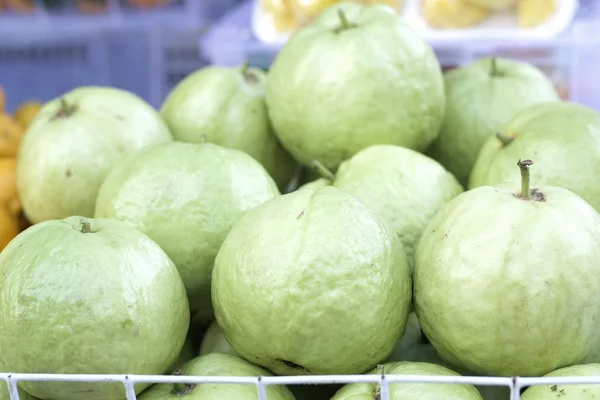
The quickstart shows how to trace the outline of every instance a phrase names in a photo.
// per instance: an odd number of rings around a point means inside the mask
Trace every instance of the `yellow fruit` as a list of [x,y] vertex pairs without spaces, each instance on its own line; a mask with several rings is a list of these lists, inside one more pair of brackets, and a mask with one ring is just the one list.
[[20,230],[20,226],[18,218],[13,215],[9,210],[4,207],[0,207],[0,251],[2,251],[11,240],[16,237]]
[[475,6],[481,7],[491,11],[496,11],[503,10],[509,8],[515,4],[517,0],[468,0],[468,2]]
[[338,0],[291,0],[291,4],[296,15],[304,20],[308,20],[313,18],[319,15],[323,11],[327,8],[340,1]]
[[300,24],[294,13],[289,0],[261,0],[260,4],[265,13],[269,15],[277,31],[282,32],[289,32],[299,27]]
[[360,0],[360,4],[361,3],[365,5],[387,5],[397,10],[399,10],[403,7],[404,3],[404,0]]
[[42,103],[37,102],[29,101],[31,102],[26,102],[20,105],[15,112],[14,117],[22,126],[25,130],[29,126],[31,122],[37,115],[42,106]]
[[23,132],[22,126],[12,117],[6,114],[0,113],[0,157],[15,157],[18,150]]
[[0,208],[8,208],[14,215],[18,215],[21,211],[21,207],[17,192],[15,170],[16,172],[16,160],[13,158],[0,158]]
[[517,9],[518,23],[520,27],[527,28],[534,27],[543,23],[556,12],[556,0],[518,0]]
[[487,17],[488,13],[484,8],[469,3],[465,0],[424,0],[423,5],[423,13],[426,20],[432,27],[445,29],[462,28],[470,27],[479,23]]

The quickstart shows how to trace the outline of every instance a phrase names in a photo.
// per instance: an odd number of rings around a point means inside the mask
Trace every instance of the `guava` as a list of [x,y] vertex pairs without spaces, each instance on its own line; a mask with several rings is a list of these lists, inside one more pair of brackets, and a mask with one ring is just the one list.
[[211,274],[215,257],[228,232],[245,213],[256,206],[280,194],[275,182],[258,162],[245,152],[208,143],[193,143],[171,142],[141,151],[117,164],[110,172],[100,189],[96,207],[95,218],[110,218],[123,221],[146,234],[162,247],[178,268],[188,293],[192,316],[196,320],[208,323],[213,317],[210,295]]
[[203,68],[187,76],[169,93],[160,111],[175,139],[179,141],[197,143],[207,140],[221,146],[245,151],[261,163],[272,176],[282,190],[291,178],[296,164],[292,157],[285,151],[274,134],[267,113],[265,101],[265,88],[267,77],[266,72],[245,66],[232,68],[213,66]]
[[[16,373],[89,374],[162,374],[174,363],[183,347],[189,324],[189,308],[184,286],[175,266],[162,249],[147,236],[119,221],[70,217],[63,220],[46,221],[33,226],[16,237],[0,255],[0,349],[3,370]],[[124,389],[121,383],[91,383],[22,381],[18,384],[31,395],[44,399],[80,400],[84,394],[86,400],[123,399]],[[137,384],[136,392],[140,392],[149,384]]]
[[[220,399],[251,400],[258,400],[258,392],[255,384],[228,384],[224,383],[212,384],[207,383],[201,384],[184,384],[180,383],[170,384],[157,384],[139,396],[139,400],[197,400]],[[179,371],[175,371],[173,375],[213,377],[212,376],[222,377],[227,376],[242,377],[273,376],[270,372],[239,357],[222,353],[212,353],[194,358],[184,365]],[[280,385],[268,385],[266,389],[267,399],[272,400],[294,400],[294,397],[287,387]]]
[[600,215],[583,199],[564,188],[545,186],[530,186],[529,168],[531,160],[519,161],[517,169],[521,171],[521,190],[515,185],[484,186],[465,192],[449,202],[433,219],[422,236],[416,254],[414,276],[414,298],[415,310],[423,331],[444,361],[480,374],[502,376],[540,376],[561,366],[579,363],[598,346],[598,331],[600,320],[600,281],[597,277],[597,268],[600,257]]
[[[521,400],[595,400],[600,398],[600,386],[596,384],[553,384],[551,385],[537,385],[528,387],[521,396]],[[600,376],[600,364],[593,363],[589,364],[574,365],[561,368],[544,375],[544,378],[557,377],[583,377],[585,376],[596,377]]]
[[514,160],[524,156],[535,159],[539,172],[533,176],[532,184],[556,186],[568,189],[582,198],[600,212],[600,187],[597,183],[594,171],[600,171],[600,113],[594,110],[578,104],[565,102],[551,102],[531,106],[516,115],[503,129],[498,135],[491,135],[482,148],[474,165],[468,187],[473,188],[486,185],[495,185],[517,180],[519,171],[514,171]]
[[410,269],[400,241],[384,221],[362,202],[337,188],[327,186],[310,190],[304,189],[272,199],[248,212],[231,230],[218,253],[213,271],[212,296],[216,318],[231,346],[243,357],[280,375],[325,374],[348,374],[365,372],[387,357],[404,332],[411,302],[411,284]]
[[516,3],[516,0],[467,0],[471,3],[477,6],[479,6],[489,10],[498,11],[508,9]]
[[[448,383],[403,383],[391,383],[389,387],[390,400],[482,400],[481,396],[473,385]],[[459,376],[461,375],[443,366],[424,362],[394,362],[384,364],[369,372],[370,374],[403,375]],[[380,391],[379,385],[370,383],[354,383],[346,385],[336,393],[332,400],[373,400],[379,399]]]
[[225,337],[221,328],[215,319],[209,326],[201,343],[199,354],[203,355],[215,352],[229,354],[234,355],[238,355],[235,351],[231,346]]
[[167,126],[156,111],[142,99],[133,94],[120,89],[105,87],[81,87],[45,104],[24,135],[17,158],[17,187],[24,211],[29,221],[34,223],[73,216],[93,217],[95,203],[99,188],[110,169],[120,159],[145,147],[173,140]]
[[340,163],[366,147],[376,144],[393,144],[421,151],[425,150],[437,136],[442,123],[445,107],[444,83],[440,65],[431,47],[391,7],[382,5],[365,6],[355,3],[340,3],[329,8],[311,23],[295,33],[278,54],[269,72],[266,99],[269,115],[276,133],[284,147],[303,165],[308,166],[315,158],[332,170],[336,170]]
[[333,182],[334,186],[349,193],[366,204],[388,223],[394,232],[399,236],[412,266],[414,262],[414,251],[421,235],[430,220],[445,204],[464,190],[453,175],[437,162],[418,152],[402,147],[390,145],[376,145],[362,150],[340,165]]
[[461,184],[466,187],[472,167],[482,146],[491,135],[502,129],[507,122],[523,109],[538,103],[559,100],[559,97],[552,83],[546,75],[533,65],[502,58],[482,58],[468,65],[451,70],[445,74],[445,82],[447,105],[443,124],[438,137],[426,153],[438,161],[454,174]]
[[[0,400],[11,400],[7,385],[5,381],[0,379]],[[20,388],[18,388],[18,392],[19,398],[21,400],[40,400],[30,395],[26,392]]]

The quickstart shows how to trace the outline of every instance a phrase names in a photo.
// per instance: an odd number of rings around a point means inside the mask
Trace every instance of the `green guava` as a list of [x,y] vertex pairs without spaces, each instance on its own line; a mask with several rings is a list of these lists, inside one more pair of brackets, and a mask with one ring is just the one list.
[[275,198],[248,212],[229,233],[217,256],[213,273],[212,295],[216,318],[231,346],[243,357],[280,375],[363,373],[387,357],[403,334],[409,313],[411,294],[410,269],[399,239],[365,204],[342,191],[328,185],[318,189],[301,190]]
[[[537,385],[528,387],[521,396],[521,400],[596,400],[600,398],[600,385],[568,384],[560,385],[554,384],[552,385]],[[589,364],[574,365],[558,369],[547,374],[543,377],[583,377],[585,376],[596,377],[600,376],[600,364],[595,363]]]
[[280,194],[274,181],[260,164],[247,153],[209,143],[200,144],[177,142],[172,142],[140,151],[135,156],[126,158],[112,169],[100,189],[96,207],[95,218],[111,218],[123,221],[146,234],[162,247],[178,268],[188,293],[192,315],[195,320],[209,323],[213,318],[210,294],[211,274],[215,257],[228,232],[245,213],[256,206]]
[[535,158],[539,171],[533,176],[532,184],[556,186],[568,189],[582,198],[600,212],[600,189],[593,171],[600,171],[600,113],[579,104],[564,102],[551,102],[532,106],[516,115],[504,128],[499,136],[491,135],[481,150],[470,177],[469,187],[474,188],[485,185],[495,185],[519,179],[514,167],[514,160],[522,157]]
[[483,58],[465,66],[454,69],[445,74],[446,102],[446,112],[439,136],[426,153],[438,161],[454,174],[461,184],[466,188],[472,167],[482,146],[489,137],[503,128],[506,123],[520,111],[532,105],[542,102],[560,100],[552,83],[546,75],[533,65],[501,58]]
[[551,186],[531,187],[529,173],[530,160],[519,161],[518,165],[522,175],[520,192],[514,185],[486,186],[467,191],[453,199],[435,216],[422,236],[416,254],[414,276],[414,305],[421,327],[443,360],[476,373],[503,376],[540,376],[561,366],[579,363],[598,346],[598,331],[600,320],[600,280],[596,279],[600,248],[600,215],[580,197],[565,189]]
[[221,328],[215,319],[209,326],[201,343],[199,354],[203,355],[215,352],[229,354],[234,355],[238,355],[235,351],[231,346],[225,337]]
[[[64,220],[47,221],[33,226],[16,237],[0,255],[0,349],[3,370],[20,373],[121,374],[162,374],[173,364],[182,349],[189,325],[189,307],[183,283],[175,266],[162,249],[145,235],[118,221],[70,217]],[[26,392],[43,399],[81,400],[82,396],[87,400],[119,399],[124,397],[123,384],[21,381],[20,385]],[[149,385],[140,383],[135,390],[139,393]]]
[[432,218],[445,204],[464,190],[453,175],[437,162],[418,152],[402,147],[390,145],[376,145],[363,150],[341,164],[335,176],[334,186],[349,193],[366,204],[388,223],[401,240],[411,265],[414,263],[414,252],[421,235]]
[[289,181],[296,165],[292,157],[285,151],[274,134],[267,113],[265,98],[266,73],[261,70],[245,67],[231,68],[212,66],[201,69],[189,75],[176,86],[169,94],[161,108],[161,114],[169,127],[175,139],[179,141],[197,143],[207,140],[221,146],[245,151],[261,163],[272,176],[282,190]]
[[269,72],[266,99],[269,115],[276,133],[284,147],[301,163],[307,166],[316,158],[331,170],[336,170],[340,163],[366,147],[376,144],[394,144],[420,151],[424,151],[437,136],[442,123],[445,107],[444,83],[440,65],[431,47],[390,7],[381,5],[365,6],[355,3],[342,3],[330,7],[310,24],[296,32],[278,54]]
[[[0,379],[0,400],[11,400],[6,382],[5,381]],[[18,393],[20,400],[40,400],[30,395],[19,387],[18,389]]]
[[148,104],[136,95],[119,89],[106,87],[81,87],[45,104],[24,135],[17,158],[17,187],[25,214],[32,223],[75,216],[92,217],[99,188],[110,169],[118,160],[145,147],[173,140],[168,128],[157,112]]
[[[482,400],[481,396],[475,387],[467,384],[437,383],[394,383],[389,386],[390,400]],[[370,374],[407,375],[461,376],[458,373],[440,365],[424,362],[393,362],[384,364],[369,372]],[[374,400],[379,399],[380,388],[378,384],[364,383],[354,383],[346,385],[336,393],[332,400]]]
[[[157,384],[139,396],[139,400],[205,400],[212,399],[258,400],[258,392],[255,384],[211,384],[207,383],[201,384],[179,384]],[[210,377],[215,376],[221,377],[226,376],[244,377],[273,376],[270,372],[239,357],[222,353],[211,353],[192,359],[173,375]],[[272,400],[294,400],[293,394],[284,385],[268,385],[266,389],[267,399]]]

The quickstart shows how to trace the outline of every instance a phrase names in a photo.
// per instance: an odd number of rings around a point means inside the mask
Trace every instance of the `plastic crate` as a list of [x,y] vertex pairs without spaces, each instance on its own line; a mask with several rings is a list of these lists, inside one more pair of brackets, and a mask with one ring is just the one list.
[[[597,79],[597,72],[600,68],[600,36],[597,32],[600,21],[600,2],[596,0],[581,0],[576,18],[567,31],[555,39],[547,40],[538,40],[534,39],[506,42],[499,40],[480,40],[475,37],[466,42],[444,41],[430,41],[443,67],[447,68],[463,65],[485,56],[496,55],[532,63],[547,72],[564,98],[590,107],[600,111],[600,79]],[[246,61],[257,67],[268,69],[282,46],[264,44],[252,34],[251,23],[253,4],[252,0],[247,0],[228,13],[203,36],[199,43],[200,49],[210,63],[227,66],[239,65]]]
[[538,378],[520,377],[489,377],[455,376],[391,375],[377,374],[353,375],[274,376],[252,377],[214,376],[179,376],[173,375],[165,376],[143,375],[84,375],[20,374],[0,373],[0,380],[7,381],[10,400],[20,400],[17,390],[17,383],[21,381],[49,381],[111,383],[122,383],[127,400],[137,400],[134,388],[135,383],[172,383],[195,384],[242,384],[255,386],[257,390],[258,400],[267,400],[266,387],[272,385],[300,385],[307,384],[316,385],[362,383],[378,384],[380,388],[378,400],[390,400],[390,385],[396,383],[433,383],[470,384],[478,386],[502,386],[510,389],[510,397],[505,400],[519,400],[521,391],[526,387],[538,385],[561,385],[584,384],[600,385],[600,377],[596,376],[570,377],[542,377]]
[[106,14],[83,16],[70,9],[50,11],[41,7],[31,14],[0,13],[0,82],[6,93],[7,109],[10,113],[22,102],[28,100],[47,101],[71,89],[85,85],[108,85],[128,90],[140,96],[156,107],[160,106],[168,91],[176,83],[176,79],[206,64],[198,55],[197,42],[211,23],[238,0],[178,0],[171,2],[170,6],[134,12],[118,0],[111,0]]

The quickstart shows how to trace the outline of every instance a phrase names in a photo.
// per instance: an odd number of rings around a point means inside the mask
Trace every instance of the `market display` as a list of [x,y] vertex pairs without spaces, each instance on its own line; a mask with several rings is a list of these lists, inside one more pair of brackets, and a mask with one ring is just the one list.
[[[46,103],[24,102],[11,116],[4,112],[4,94],[0,89],[0,371],[14,373],[239,376],[370,374],[445,376],[600,376],[600,213],[600,190],[596,180],[600,165],[600,112],[561,99],[549,79],[537,66],[496,56],[444,71],[431,46],[390,6],[283,0],[264,3],[267,8],[305,15],[302,26],[280,52],[267,73],[244,64],[233,67],[204,67],[175,85],[158,110],[135,94],[114,87],[84,86],[73,89]],[[137,383],[134,390],[140,400],[257,400],[256,384]],[[19,381],[21,400],[125,400],[122,382]],[[390,400],[509,400],[509,387],[444,383],[402,383],[390,385]],[[267,385],[268,400],[381,400],[379,385],[356,382],[343,385]],[[592,400],[600,395],[598,386],[544,385],[523,389],[523,400]],[[544,1],[431,1],[467,19],[509,6],[542,10]],[[0,400],[9,400],[6,383],[0,379]],[[460,14],[463,5],[475,14]]]

